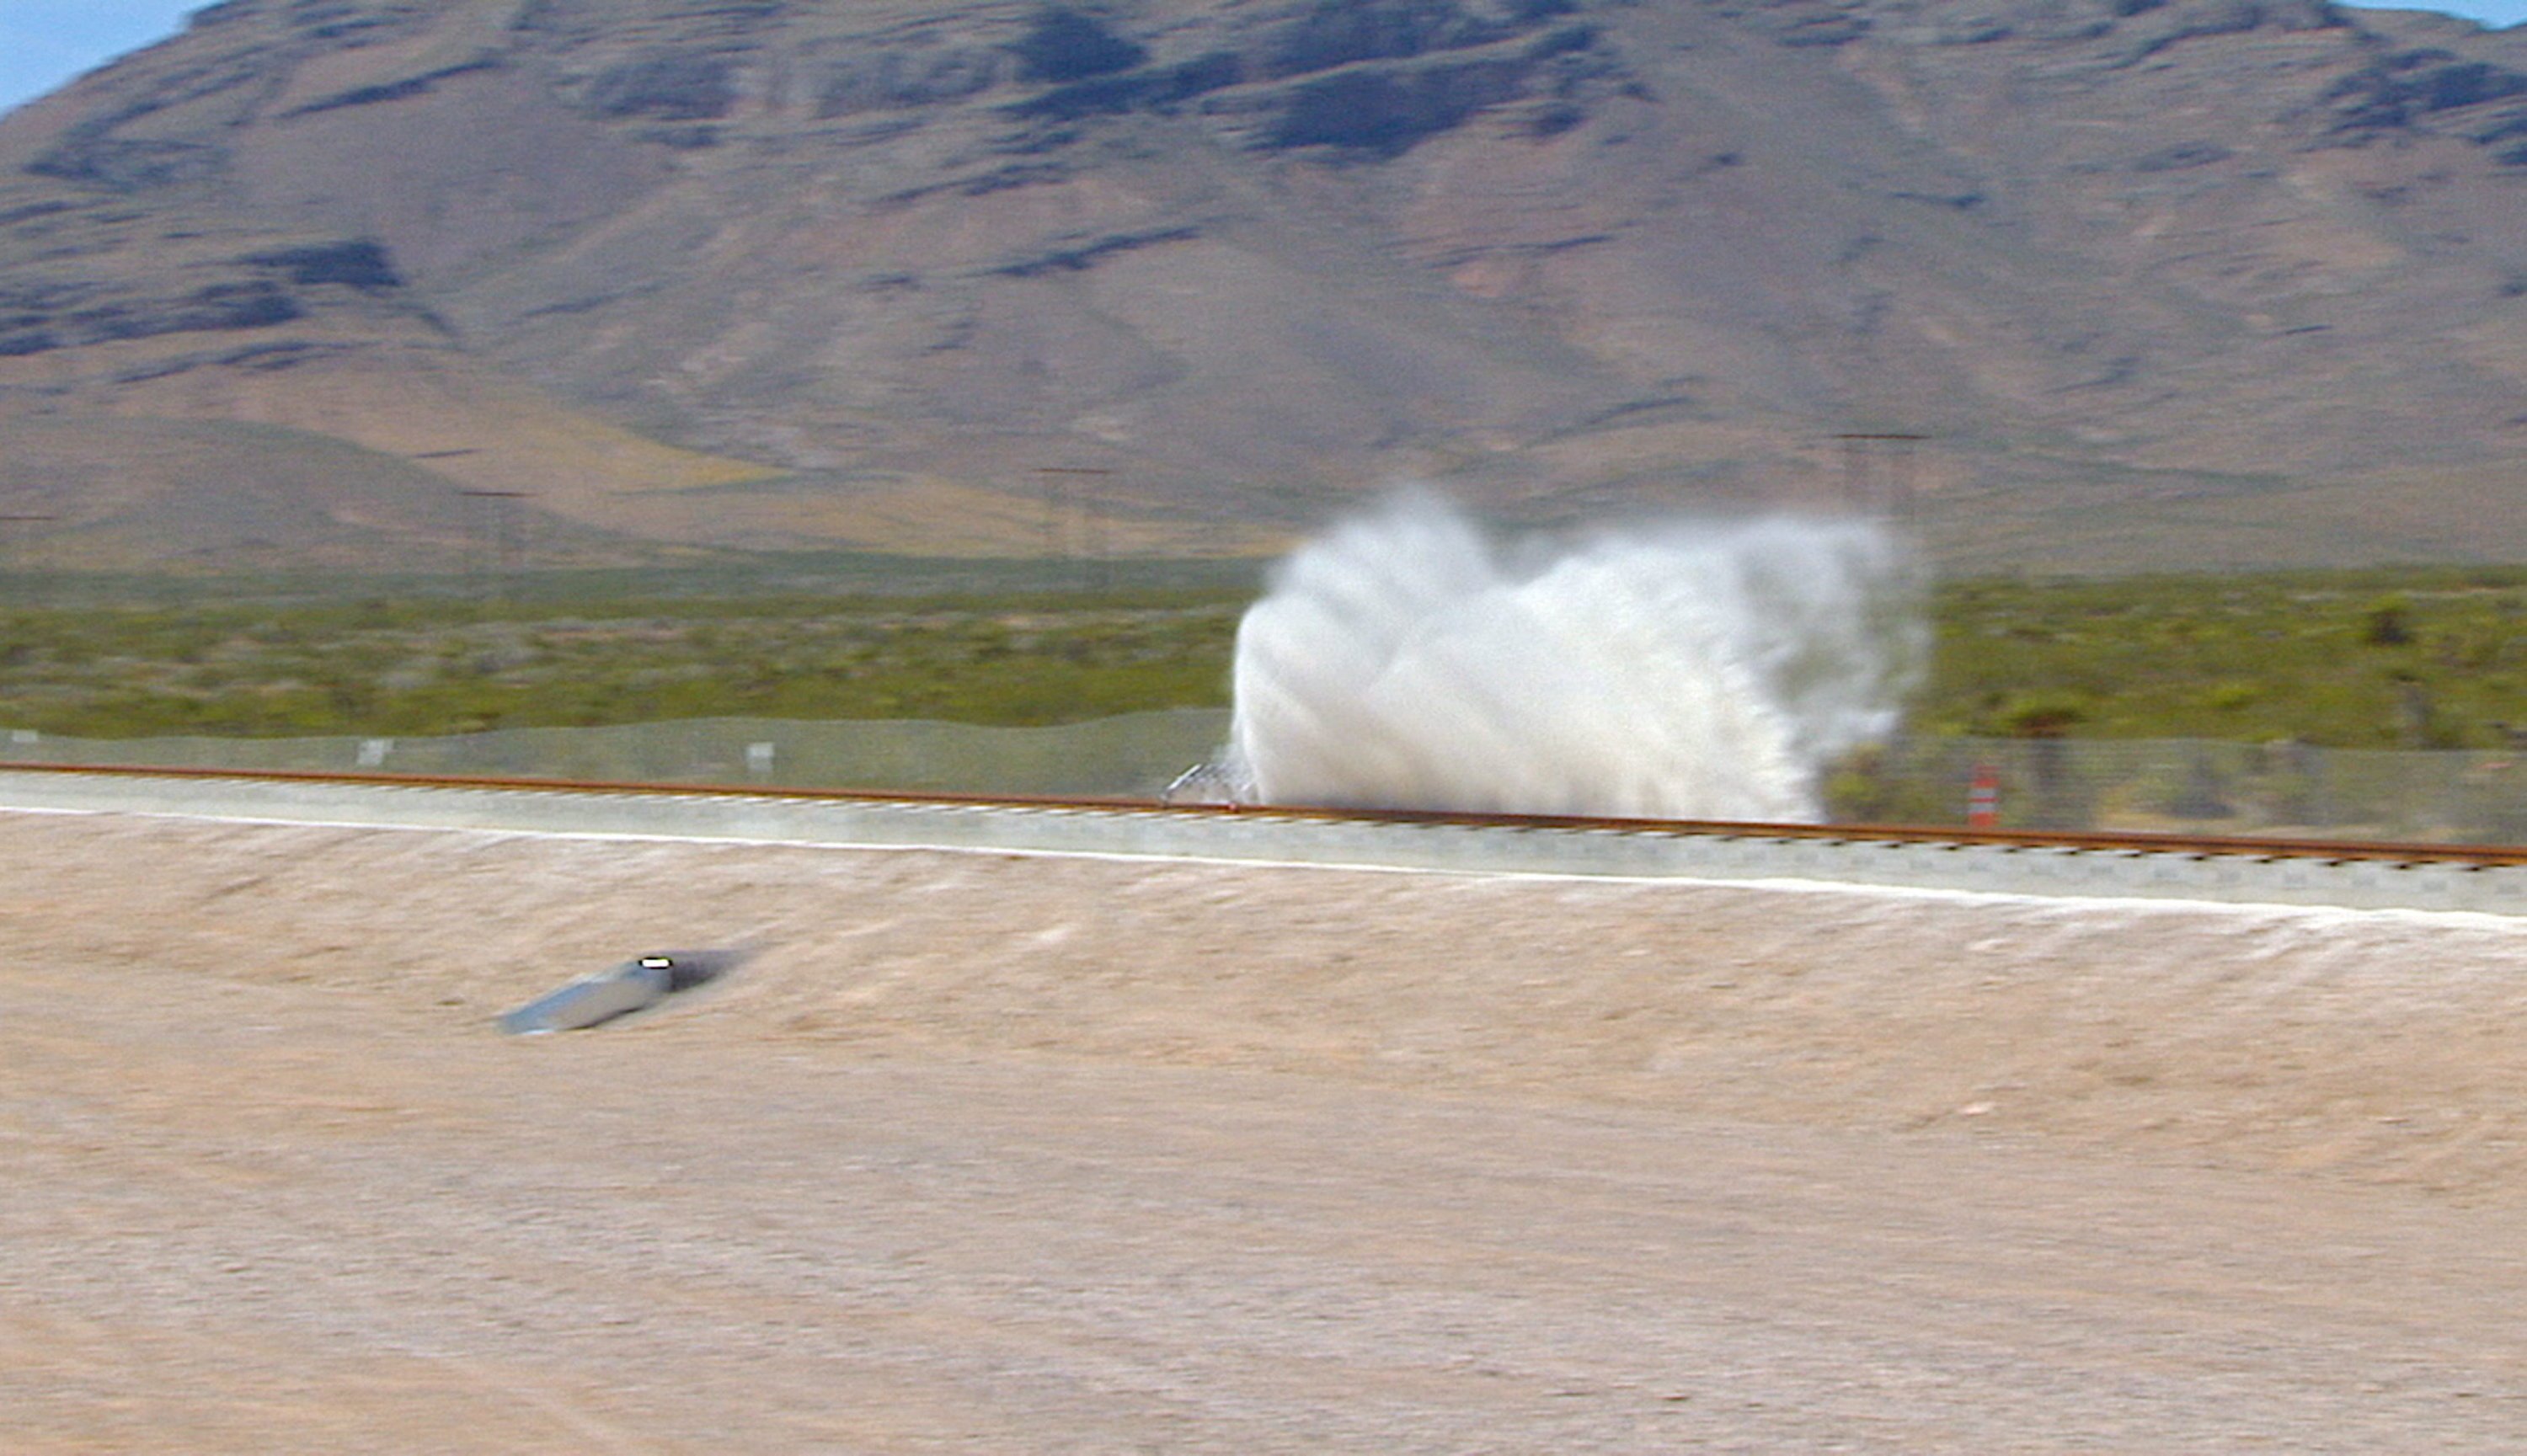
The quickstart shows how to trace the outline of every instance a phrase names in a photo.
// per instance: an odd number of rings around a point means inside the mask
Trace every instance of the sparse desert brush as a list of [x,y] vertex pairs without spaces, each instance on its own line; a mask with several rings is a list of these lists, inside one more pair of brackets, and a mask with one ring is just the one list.
[[[979,591],[932,597],[839,597],[793,591],[674,600],[628,596],[492,602],[428,597],[155,607],[0,610],[0,727],[75,736],[383,734],[403,736],[531,726],[587,726],[722,716],[940,719],[989,725],[1046,725],[1166,707],[1225,706],[1242,588],[1150,592]],[[2506,746],[2501,725],[2527,725],[2527,569],[2431,569],[2209,577],[1950,581],[1931,594],[1936,643],[1932,670],[1909,709],[1916,734],[2286,739],[2335,747]]]

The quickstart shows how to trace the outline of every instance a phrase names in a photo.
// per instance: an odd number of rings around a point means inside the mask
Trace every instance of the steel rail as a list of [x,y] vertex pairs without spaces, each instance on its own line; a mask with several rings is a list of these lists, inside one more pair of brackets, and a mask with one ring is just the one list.
[[2450,865],[2477,868],[2527,866],[2527,846],[2137,832],[2080,832],[1889,825],[1695,821],[1308,806],[1177,803],[1129,797],[1004,795],[762,786],[700,782],[590,780],[524,777],[44,764],[0,761],[0,774],[115,777],[134,780],[231,780],[356,786],[490,790],[570,795],[593,794],[846,803],[1081,810],[1122,815],[1138,814],[1346,824],[1424,825],[1450,828],[1609,832],[1687,837],[2087,852],[2342,864]]

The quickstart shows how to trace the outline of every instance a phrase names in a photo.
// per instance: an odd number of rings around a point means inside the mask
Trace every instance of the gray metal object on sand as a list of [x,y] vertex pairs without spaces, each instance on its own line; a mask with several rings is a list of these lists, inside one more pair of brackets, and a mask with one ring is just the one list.
[[498,1017],[498,1026],[509,1034],[537,1034],[591,1027],[652,1005],[671,994],[714,979],[745,958],[740,951],[685,951],[644,955],[579,979]]

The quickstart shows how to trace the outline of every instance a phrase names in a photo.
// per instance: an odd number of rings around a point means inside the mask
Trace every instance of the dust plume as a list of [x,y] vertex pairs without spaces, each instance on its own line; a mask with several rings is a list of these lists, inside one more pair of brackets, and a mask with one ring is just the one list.
[[1791,518],[1672,523],[1546,542],[1499,542],[1439,498],[1414,493],[1337,528],[1287,558],[1238,629],[1229,769],[1247,796],[1264,803],[1780,822],[1819,820],[1821,772],[1840,754],[1891,732],[1927,644],[1911,559],[1887,529],[1862,521]]

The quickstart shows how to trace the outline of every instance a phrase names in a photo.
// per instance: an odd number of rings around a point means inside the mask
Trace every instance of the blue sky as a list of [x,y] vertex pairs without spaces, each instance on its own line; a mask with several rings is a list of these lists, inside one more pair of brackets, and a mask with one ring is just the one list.
[[0,0],[0,108],[11,107],[44,92],[113,57],[147,44],[179,30],[185,15],[206,5],[209,0]]
[[[40,94],[118,54],[148,44],[179,29],[185,15],[204,6],[207,0],[0,0],[0,110]],[[2527,23],[2527,0],[2453,0],[2441,8],[2501,25]]]

